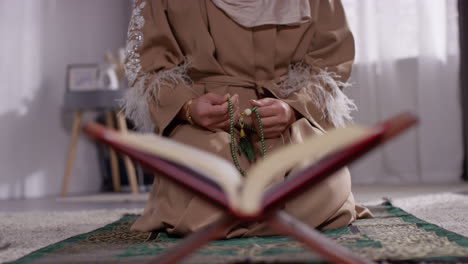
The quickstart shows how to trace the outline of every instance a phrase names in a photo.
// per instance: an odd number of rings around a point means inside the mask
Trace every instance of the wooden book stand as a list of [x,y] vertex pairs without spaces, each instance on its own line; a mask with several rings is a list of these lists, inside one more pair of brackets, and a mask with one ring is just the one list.
[[281,207],[284,203],[320,182],[341,168],[357,159],[376,147],[399,134],[416,123],[416,119],[411,114],[403,113],[392,118],[372,128],[372,134],[346,147],[326,156],[290,179],[272,188],[264,194],[261,212],[254,216],[246,216],[232,209],[222,189],[212,180],[188,168],[170,161],[159,158],[117,141],[113,140],[111,134],[116,132],[94,123],[89,123],[84,126],[84,131],[89,135],[97,140],[109,145],[140,163],[152,171],[166,177],[196,193],[218,207],[226,213],[221,218],[197,232],[190,234],[177,245],[157,256],[151,263],[175,263],[195,251],[202,246],[221,237],[225,232],[227,228],[235,223],[258,221],[262,221],[279,234],[295,238],[307,247],[320,255],[326,260],[333,263],[355,264],[360,263],[375,263],[356,254],[350,250],[336,243],[316,230],[304,224],[299,220],[283,211]]

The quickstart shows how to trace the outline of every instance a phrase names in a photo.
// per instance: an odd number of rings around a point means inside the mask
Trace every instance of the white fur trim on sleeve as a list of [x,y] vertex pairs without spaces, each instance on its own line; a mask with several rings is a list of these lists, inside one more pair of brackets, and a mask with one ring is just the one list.
[[156,107],[158,107],[160,103],[160,93],[161,89],[174,89],[176,85],[181,83],[190,88],[191,81],[187,75],[188,62],[185,63],[170,69],[156,73],[147,73],[138,78],[133,86],[129,90],[121,103],[123,111],[126,117],[133,121],[137,129],[141,131],[148,132],[154,131],[154,123],[151,118],[150,115],[148,102],[153,101]]
[[353,120],[352,119],[351,112],[358,109],[355,103],[342,92],[342,89],[351,86],[351,84],[347,82],[343,82],[338,80],[340,76],[336,73],[327,71],[327,69],[316,67],[301,62],[296,64],[291,65],[287,76],[280,84],[280,89],[281,95],[287,97],[292,93],[297,91],[303,89],[310,95],[314,104],[321,110],[323,119],[328,119],[335,127],[342,127]]

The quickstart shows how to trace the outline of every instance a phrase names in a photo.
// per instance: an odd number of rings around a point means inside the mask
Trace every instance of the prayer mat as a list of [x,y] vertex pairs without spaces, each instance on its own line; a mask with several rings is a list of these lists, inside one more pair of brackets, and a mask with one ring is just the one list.
[[[347,227],[325,231],[324,233],[339,243],[368,258],[380,263],[468,263],[468,238],[462,236],[421,220],[388,203],[382,205],[370,207],[376,218],[359,220]],[[180,238],[170,236],[165,233],[154,233],[130,232],[129,228],[137,215],[128,215],[115,222],[91,232],[75,236],[43,248],[10,263],[139,263],[146,262],[163,251],[179,242]],[[276,236],[256,238],[239,238],[215,241],[203,247],[194,254],[184,260],[183,263],[322,263],[316,255],[303,247],[300,243],[286,237]]]

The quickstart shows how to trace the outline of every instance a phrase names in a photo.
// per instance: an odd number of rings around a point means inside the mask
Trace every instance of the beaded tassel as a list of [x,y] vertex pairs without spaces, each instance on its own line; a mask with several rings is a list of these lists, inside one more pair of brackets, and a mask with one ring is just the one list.
[[249,161],[250,162],[254,160],[255,159],[255,155],[253,147],[246,135],[245,131],[244,130],[244,121],[242,115],[239,120],[240,128],[239,142],[238,144],[239,154],[244,154]]
[[[229,131],[231,139],[231,155],[234,163],[236,167],[242,175],[246,175],[245,171],[241,168],[236,154],[236,150],[234,132],[234,118],[232,101],[228,99],[229,122],[230,126]],[[239,153],[244,153],[249,161],[252,161],[255,157],[252,145],[246,136],[244,129],[245,124],[244,123],[242,115],[239,120],[240,126]],[[263,129],[261,119],[257,110],[259,108],[256,106],[251,109],[253,110],[247,109],[241,114],[249,116],[251,112],[254,112],[256,116],[259,128],[260,134],[260,139],[262,151],[262,157],[266,157],[266,150]],[[247,153],[250,151],[252,153]]]

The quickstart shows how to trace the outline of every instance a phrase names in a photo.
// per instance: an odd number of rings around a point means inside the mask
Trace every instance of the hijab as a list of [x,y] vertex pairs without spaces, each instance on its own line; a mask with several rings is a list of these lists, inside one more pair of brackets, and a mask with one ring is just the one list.
[[309,0],[211,0],[217,7],[225,12],[229,17],[242,26],[249,28],[265,25],[286,25],[293,26],[308,22],[311,20],[310,6]]

